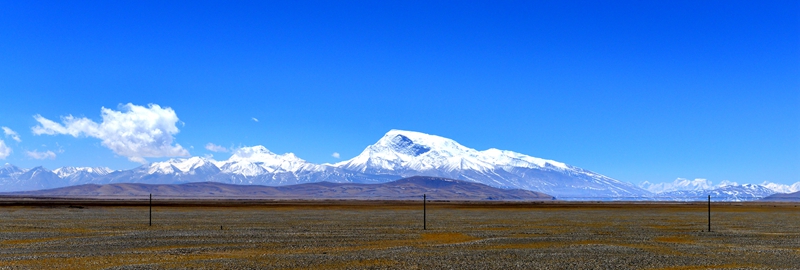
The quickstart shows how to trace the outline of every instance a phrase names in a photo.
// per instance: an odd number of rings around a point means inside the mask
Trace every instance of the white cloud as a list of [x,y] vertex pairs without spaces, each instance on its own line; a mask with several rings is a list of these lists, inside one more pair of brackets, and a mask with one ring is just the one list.
[[252,116],[252,120],[256,122],[260,122],[259,121],[257,118],[253,117]]
[[54,152],[50,151],[42,152],[37,151],[33,150],[35,151],[26,151],[26,155],[31,158],[40,160],[47,159],[54,159],[56,158],[56,154]]
[[156,104],[150,104],[146,107],[129,103],[121,106],[121,111],[117,111],[103,107],[101,109],[102,123],[97,123],[87,118],[77,118],[71,115],[61,118],[63,125],[38,115],[33,116],[39,124],[31,129],[35,135],[48,134],[46,135],[68,134],[74,137],[86,136],[100,139],[103,146],[108,148],[118,155],[123,156],[134,162],[146,163],[145,157],[162,157],[189,156],[188,151],[178,144],[173,144],[174,137],[179,131],[175,124],[179,121],[175,111],[168,107],[163,108]]
[[9,156],[12,152],[12,149],[6,146],[5,142],[2,140],[0,140],[0,159],[4,159]]
[[338,159],[340,158],[340,154],[338,152],[334,152],[332,155],[332,157],[336,158],[337,159]]
[[216,145],[212,143],[208,143],[207,145],[206,143],[205,149],[215,152],[227,152],[230,151],[226,148],[222,146]]
[[7,127],[3,126],[2,129],[7,137],[9,137],[14,140],[18,142],[21,142],[21,140],[19,136],[16,132],[11,129]]

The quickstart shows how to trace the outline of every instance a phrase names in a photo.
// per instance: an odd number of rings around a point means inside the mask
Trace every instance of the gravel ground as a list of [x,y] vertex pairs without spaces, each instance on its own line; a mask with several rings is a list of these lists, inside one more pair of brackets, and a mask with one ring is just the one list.
[[800,269],[800,209],[794,204],[736,204],[714,205],[712,215],[712,232],[706,232],[707,212],[704,204],[622,204],[618,203],[534,204],[428,203],[427,230],[423,230],[421,205],[383,202],[372,205],[339,203],[226,206],[161,206],[153,209],[153,226],[148,226],[148,208],[143,206],[0,206],[0,269],[154,269],[546,269]]

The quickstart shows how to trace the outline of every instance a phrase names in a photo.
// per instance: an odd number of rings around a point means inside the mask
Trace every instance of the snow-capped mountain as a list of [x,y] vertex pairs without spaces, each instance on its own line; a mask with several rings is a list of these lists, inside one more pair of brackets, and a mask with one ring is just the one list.
[[406,170],[415,171],[438,170],[452,171],[463,170],[471,170],[484,171],[491,170],[498,166],[507,166],[531,168],[539,168],[552,167],[562,169],[568,169],[566,165],[559,162],[532,157],[512,152],[495,149],[480,151],[466,147],[450,139],[418,132],[395,130],[391,130],[375,144],[368,146],[359,156],[333,165],[355,171],[379,173],[384,172],[396,172]]
[[417,175],[433,176],[465,180],[502,188],[518,188],[543,192],[562,198],[634,198],[648,195],[649,193],[631,184],[619,181],[596,173],[555,161],[533,157],[509,151],[494,149],[480,151],[466,147],[453,140],[433,135],[410,131],[392,130],[387,133],[375,144],[369,146],[359,155],[352,159],[335,164],[336,167],[371,175],[386,175],[406,177]]

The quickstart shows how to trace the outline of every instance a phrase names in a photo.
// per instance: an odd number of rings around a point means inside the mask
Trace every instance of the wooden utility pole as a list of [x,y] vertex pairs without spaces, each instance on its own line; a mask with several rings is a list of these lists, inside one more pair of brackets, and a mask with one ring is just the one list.
[[423,229],[426,230],[426,194],[423,194]]
[[711,232],[711,199],[709,194],[708,197],[708,232]]
[[152,226],[152,194],[150,194],[149,201],[149,226]]

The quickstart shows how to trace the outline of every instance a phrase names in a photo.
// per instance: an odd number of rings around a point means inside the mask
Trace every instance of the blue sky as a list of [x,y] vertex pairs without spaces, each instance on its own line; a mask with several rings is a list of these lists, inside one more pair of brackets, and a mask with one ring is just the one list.
[[229,154],[204,149],[209,142],[227,148],[262,144],[276,153],[292,152],[313,163],[334,162],[354,157],[390,129],[406,129],[448,137],[475,149],[499,148],[564,162],[629,182],[667,182],[679,177],[748,183],[800,181],[800,3],[796,1],[601,1],[487,1],[483,2],[339,1],[170,2],[160,1],[0,1],[0,125],[18,134],[0,137],[11,152],[2,161],[23,167],[98,166],[126,169],[141,165],[129,157],[142,154],[145,161],[164,160],[157,154],[129,153],[143,149],[128,146],[108,147],[98,134],[60,135],[53,130],[36,134],[37,116],[57,122],[69,115],[101,123],[101,108],[125,112],[127,105],[168,107],[179,120],[173,124],[179,131],[161,136],[169,146],[180,145],[188,154],[226,159]]

